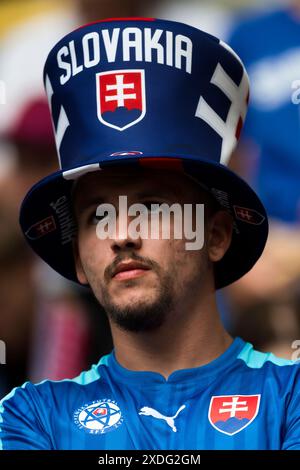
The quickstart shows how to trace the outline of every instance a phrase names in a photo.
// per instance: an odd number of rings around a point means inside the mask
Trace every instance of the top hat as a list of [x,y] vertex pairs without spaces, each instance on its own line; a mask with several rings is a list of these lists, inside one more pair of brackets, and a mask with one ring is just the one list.
[[230,47],[213,36],[190,26],[176,22],[149,18],[103,20],[77,29],[60,40],[49,53],[44,70],[44,82],[52,117],[60,169],[35,184],[25,197],[20,211],[20,224],[27,240],[36,253],[58,272],[67,278],[77,282],[73,253],[72,241],[76,234],[76,225],[72,212],[72,188],[76,180],[87,172],[103,170],[114,165],[135,165],[152,166],[160,163],[165,167],[174,165],[206,188],[233,217],[233,233],[230,247],[222,259],[214,265],[216,288],[221,288],[233,282],[250,270],[262,253],[267,239],[268,227],[266,212],[259,198],[246,182],[225,166],[237,143],[245,118],[249,94],[248,76],[240,59]]

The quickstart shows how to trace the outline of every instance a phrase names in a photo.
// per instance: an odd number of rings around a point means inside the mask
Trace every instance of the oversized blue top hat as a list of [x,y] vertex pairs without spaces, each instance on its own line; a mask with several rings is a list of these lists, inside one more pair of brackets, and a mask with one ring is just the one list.
[[151,165],[154,161],[180,165],[183,171],[201,183],[234,218],[234,231],[231,245],[225,256],[215,267],[216,287],[220,288],[234,281],[250,270],[263,251],[267,236],[268,226],[265,210],[256,194],[245,182],[225,166],[236,144],[245,118],[249,93],[248,77],[240,59],[225,43],[206,33],[187,25],[166,20],[134,18],[105,20],[84,26],[70,33],[55,45],[49,54],[44,69],[44,81],[52,117],[60,170],[38,182],[28,193],[22,204],[20,218],[21,227],[30,245],[46,262],[65,277],[77,281],[71,241],[76,235],[76,225],[73,218],[71,194],[74,181],[83,174],[115,165]]

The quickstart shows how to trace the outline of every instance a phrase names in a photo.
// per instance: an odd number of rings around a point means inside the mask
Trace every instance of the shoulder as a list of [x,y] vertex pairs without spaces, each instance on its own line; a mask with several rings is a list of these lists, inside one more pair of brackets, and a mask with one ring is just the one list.
[[16,402],[20,405],[26,406],[26,403],[31,406],[35,403],[39,404],[39,401],[50,400],[51,398],[58,397],[67,391],[77,393],[78,389],[89,385],[97,381],[101,378],[101,370],[100,366],[106,364],[108,356],[103,356],[97,364],[92,365],[90,369],[82,372],[77,377],[70,379],[65,379],[57,381],[49,380],[47,379],[36,384],[29,382],[24,383],[22,386],[14,388],[13,390],[0,401],[0,414],[2,414]]
[[58,381],[46,380],[37,384],[27,382],[20,387],[16,387],[5,397],[0,401],[0,449],[40,449],[40,450],[57,448],[57,441],[54,424],[63,416],[69,416],[70,405],[77,400],[81,393],[85,398],[90,391],[89,386],[99,387],[98,382],[101,377],[101,373],[104,369],[100,365],[105,365],[107,356],[103,356],[97,365],[93,365],[90,370],[82,372],[77,378]]
[[274,381],[274,384],[281,385],[287,388],[288,384],[291,387],[296,386],[300,392],[300,361],[296,361],[280,358],[269,352],[261,352],[254,349],[251,343],[246,343],[237,357],[237,359],[241,361],[243,366],[251,373],[251,372],[257,375],[261,375],[262,379],[266,380],[270,379]]

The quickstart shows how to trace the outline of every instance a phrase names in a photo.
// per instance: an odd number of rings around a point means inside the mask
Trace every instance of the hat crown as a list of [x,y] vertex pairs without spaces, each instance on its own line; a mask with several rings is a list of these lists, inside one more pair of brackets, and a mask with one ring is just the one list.
[[225,164],[235,146],[245,118],[249,93],[248,76],[239,58],[226,44],[214,37],[188,25],[170,21],[151,19],[122,19],[103,21],[82,27],[65,36],[51,51],[44,67],[44,81],[51,112],[60,166],[64,171],[88,164],[99,157],[99,161],[136,152],[141,156],[156,156],[187,155]]

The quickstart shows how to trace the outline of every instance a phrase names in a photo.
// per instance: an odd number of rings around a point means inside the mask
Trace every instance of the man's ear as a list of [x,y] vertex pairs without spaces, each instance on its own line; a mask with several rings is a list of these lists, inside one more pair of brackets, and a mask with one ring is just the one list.
[[233,226],[233,221],[232,217],[228,212],[223,210],[219,210],[214,214],[210,217],[208,224],[208,235],[207,240],[208,254],[210,261],[215,262],[221,260],[227,251],[231,243]]
[[88,285],[88,281],[85,274],[82,264],[79,252],[78,245],[78,241],[76,237],[73,241],[73,253],[75,266],[77,277],[79,283],[84,285]]

